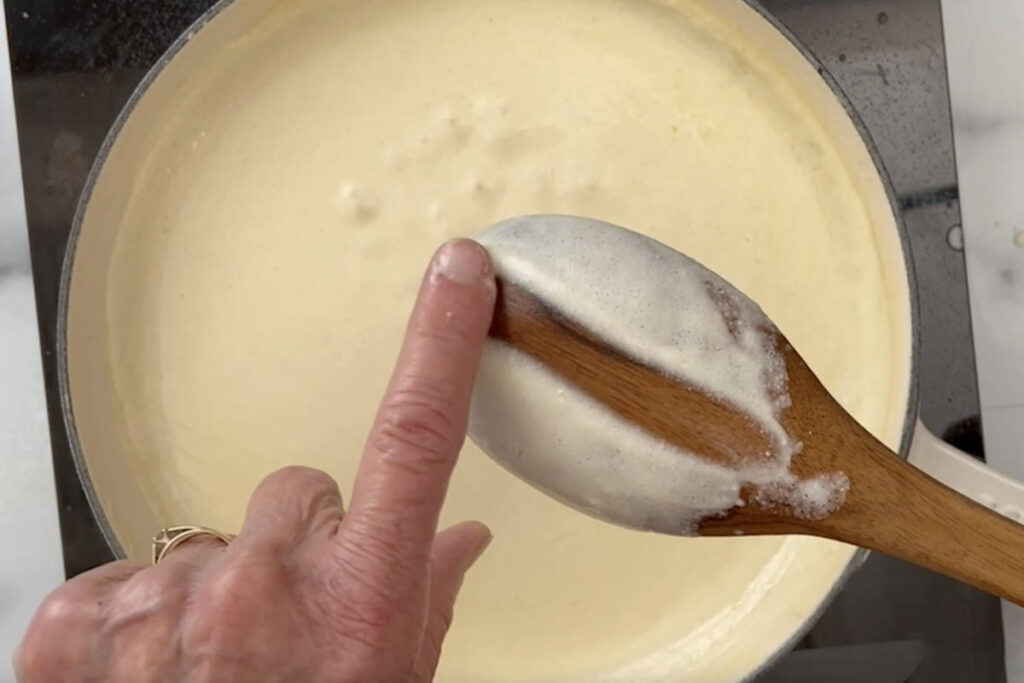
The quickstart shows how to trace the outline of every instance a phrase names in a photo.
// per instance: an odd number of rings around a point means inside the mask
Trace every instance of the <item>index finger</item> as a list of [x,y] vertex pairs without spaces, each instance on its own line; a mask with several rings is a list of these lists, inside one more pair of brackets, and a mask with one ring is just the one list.
[[464,440],[474,379],[494,309],[496,288],[489,257],[481,245],[469,240],[455,240],[438,249],[423,280],[409,323],[399,359],[367,442],[354,487],[352,505],[342,525],[358,532],[364,540],[392,546],[368,553],[390,563],[398,552],[413,562],[427,561],[452,470]]

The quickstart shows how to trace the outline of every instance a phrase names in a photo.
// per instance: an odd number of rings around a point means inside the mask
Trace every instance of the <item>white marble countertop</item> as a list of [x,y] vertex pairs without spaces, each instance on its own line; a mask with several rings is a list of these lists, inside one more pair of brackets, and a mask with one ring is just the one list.
[[[942,0],[961,210],[987,464],[1020,480],[1024,480],[1024,87],[1024,52],[1024,4],[1017,0]],[[1008,683],[1024,683],[1024,610],[1004,602],[1004,637],[1006,645]]]
[[7,33],[0,14],[0,129],[0,549],[0,681],[14,681],[9,661],[29,619],[42,598],[64,578],[42,373],[34,293],[31,272],[8,57]]

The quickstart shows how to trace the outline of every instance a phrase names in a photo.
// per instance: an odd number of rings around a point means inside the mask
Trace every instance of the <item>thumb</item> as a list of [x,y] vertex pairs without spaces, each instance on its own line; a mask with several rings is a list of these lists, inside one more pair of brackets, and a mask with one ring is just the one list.
[[432,680],[440,657],[442,644],[453,619],[454,604],[466,573],[486,549],[492,538],[490,530],[483,523],[472,521],[458,524],[437,534],[433,543],[430,569],[431,573],[429,603],[426,627],[414,671],[413,682],[424,683]]

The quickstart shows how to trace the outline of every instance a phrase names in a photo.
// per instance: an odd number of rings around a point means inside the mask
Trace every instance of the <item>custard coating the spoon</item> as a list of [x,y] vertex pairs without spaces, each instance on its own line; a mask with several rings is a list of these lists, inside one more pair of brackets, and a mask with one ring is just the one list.
[[[785,502],[804,516],[822,517],[841,503],[849,483],[839,471],[801,482],[789,471],[800,445],[780,423],[780,413],[790,405],[787,374],[776,328],[755,303],[701,264],[647,237],[604,222],[569,216],[534,216],[507,220],[484,232],[479,239],[488,248],[504,286],[527,290],[552,313],[618,354],[706,394],[756,434],[758,446],[754,451],[738,450],[724,440],[687,446],[658,437],[591,397],[574,379],[561,375],[509,345],[496,342],[490,347],[477,385],[471,429],[472,438],[505,467],[555,497],[587,513],[624,526],[675,534],[695,533],[698,522],[744,503],[743,488],[764,502]],[[507,419],[511,410],[532,412],[526,434]]]

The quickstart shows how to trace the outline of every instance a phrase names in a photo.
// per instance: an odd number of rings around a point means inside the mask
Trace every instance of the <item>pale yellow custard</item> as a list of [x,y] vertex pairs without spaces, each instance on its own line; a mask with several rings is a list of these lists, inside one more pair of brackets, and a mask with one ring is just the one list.
[[[390,371],[418,282],[432,250],[447,237],[472,234],[506,217],[529,213],[581,214],[639,230],[701,261],[756,299],[845,406],[891,445],[897,444],[906,399],[909,332],[890,302],[874,225],[847,165],[805,99],[773,63],[699,3],[646,0],[301,0],[262,15],[248,33],[211,56],[189,84],[190,93],[165,109],[121,221],[108,284],[109,349],[125,438],[141,483],[162,521],[238,529],[248,494],[263,476],[285,464],[302,463],[329,470],[348,493],[366,432]],[[847,565],[852,548],[810,538],[684,539],[627,531],[589,518],[543,496],[467,444],[454,476],[443,522],[477,518],[492,526],[496,540],[465,583],[437,680],[448,682],[726,681],[746,675],[808,618]]]

